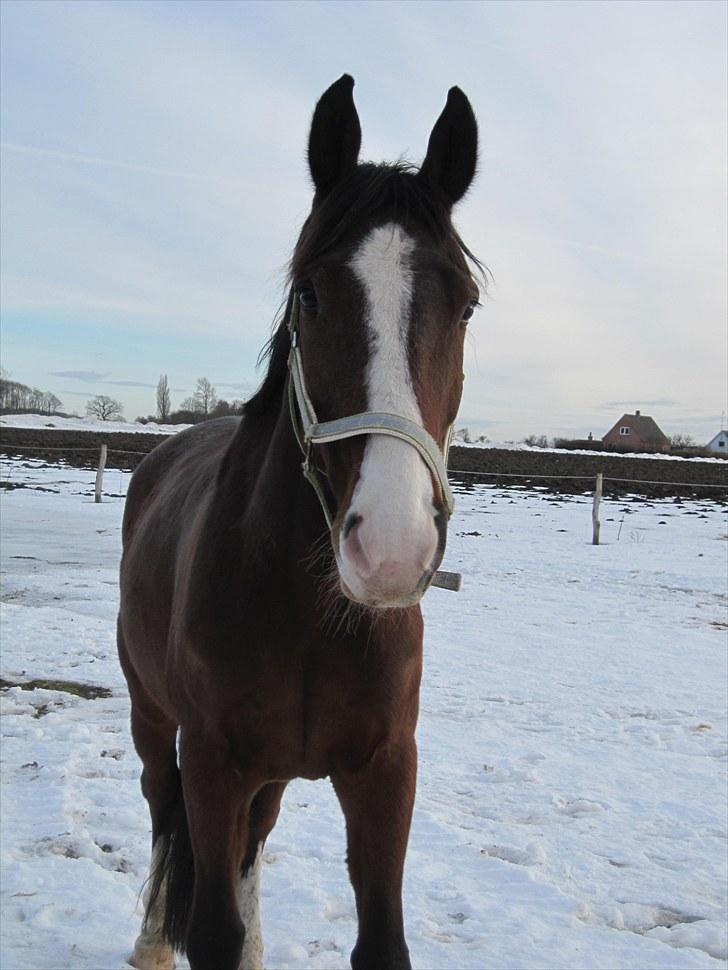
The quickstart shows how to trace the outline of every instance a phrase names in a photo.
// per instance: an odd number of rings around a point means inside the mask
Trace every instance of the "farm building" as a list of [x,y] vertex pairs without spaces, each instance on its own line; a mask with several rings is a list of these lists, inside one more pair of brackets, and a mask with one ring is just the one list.
[[728,430],[721,430],[707,443],[707,449],[717,454],[728,456]]
[[634,414],[624,414],[602,439],[604,445],[618,448],[627,451],[660,451],[669,448],[670,444],[669,440],[652,417],[644,415],[637,409]]

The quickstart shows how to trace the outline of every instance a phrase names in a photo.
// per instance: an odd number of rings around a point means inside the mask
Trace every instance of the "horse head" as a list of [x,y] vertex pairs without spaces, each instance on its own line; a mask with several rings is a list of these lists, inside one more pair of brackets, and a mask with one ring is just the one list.
[[[407,438],[423,438],[430,451],[445,455],[462,394],[464,334],[479,295],[468,262],[476,262],[451,224],[451,210],[468,189],[476,168],[477,126],[470,104],[458,87],[450,90],[445,108],[433,128],[422,166],[359,163],[361,131],[353,96],[353,79],[346,74],[325,92],[314,110],[307,157],[315,189],[312,211],[304,226],[292,259],[292,319],[303,390],[298,393],[298,409],[309,407],[318,424],[342,430],[338,436],[313,435],[314,455],[308,459],[327,480],[318,490],[333,497],[330,525],[342,593],[349,599],[372,607],[402,607],[418,602],[441,561],[451,508],[443,461],[428,460],[428,453]],[[352,416],[378,418],[381,427],[357,432],[343,419]]]

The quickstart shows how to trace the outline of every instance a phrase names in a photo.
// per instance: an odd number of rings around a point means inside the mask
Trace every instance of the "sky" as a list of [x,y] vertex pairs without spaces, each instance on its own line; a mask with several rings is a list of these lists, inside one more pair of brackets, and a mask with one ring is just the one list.
[[344,72],[352,74],[363,133],[362,158],[421,162],[432,126],[453,83],[465,90],[479,119],[479,177],[454,215],[462,236],[494,278],[469,331],[465,389],[458,424],[498,442],[532,435],[601,437],[627,411],[651,414],[667,434],[683,433],[705,442],[718,431],[728,404],[726,153],[728,5],[721,2],[386,2],[111,2],[4,2],[0,7],[2,367],[14,379],[58,394],[66,411],[83,413],[88,397],[105,393],[122,401],[127,419],[154,413],[156,380],[166,372],[176,408],[204,375],[225,399],[246,397],[262,378],[256,362],[283,296],[286,265],[312,197],[304,153],[312,110],[321,92]]

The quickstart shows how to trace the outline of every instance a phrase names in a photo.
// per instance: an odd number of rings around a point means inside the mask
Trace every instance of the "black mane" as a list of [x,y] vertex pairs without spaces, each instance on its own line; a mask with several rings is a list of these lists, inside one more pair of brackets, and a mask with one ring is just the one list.
[[416,167],[404,162],[390,164],[362,163],[341,180],[321,202],[316,202],[302,229],[291,260],[288,275],[290,287],[284,314],[276,317],[274,333],[261,353],[259,363],[268,358],[268,370],[260,388],[244,405],[244,415],[263,415],[278,402],[286,378],[289,341],[286,324],[291,310],[295,285],[309,277],[322,257],[331,252],[360,228],[376,222],[378,214],[405,227],[416,225],[438,240],[451,238],[453,245],[453,260],[467,266],[468,261],[484,281],[485,269],[460,238],[452,225],[449,202],[438,186],[422,175]]

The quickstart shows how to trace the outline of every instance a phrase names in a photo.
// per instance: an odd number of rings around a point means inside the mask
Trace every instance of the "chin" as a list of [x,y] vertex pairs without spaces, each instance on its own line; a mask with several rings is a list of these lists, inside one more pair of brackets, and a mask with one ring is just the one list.
[[419,604],[424,593],[424,589],[416,589],[410,592],[394,594],[390,592],[386,593],[375,590],[365,590],[353,591],[342,576],[340,577],[340,588],[344,597],[353,603],[375,611],[382,611],[407,608]]

